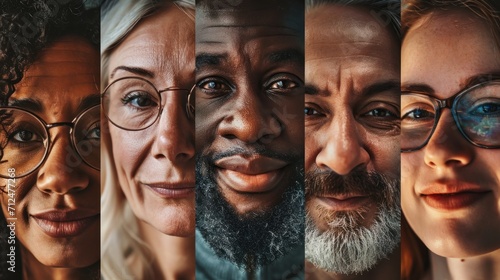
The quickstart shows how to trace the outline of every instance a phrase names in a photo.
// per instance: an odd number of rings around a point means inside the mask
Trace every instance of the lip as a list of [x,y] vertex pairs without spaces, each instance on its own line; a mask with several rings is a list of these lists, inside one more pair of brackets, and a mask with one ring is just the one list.
[[321,203],[329,209],[335,211],[344,211],[355,210],[367,205],[372,201],[371,195],[361,194],[341,194],[337,195],[331,195],[317,196]]
[[162,198],[184,198],[189,197],[193,195],[195,191],[195,186],[194,182],[179,182],[175,183],[143,183],[143,185],[153,192],[153,193]]
[[430,207],[441,210],[456,210],[474,205],[475,204],[488,196],[491,191],[483,188],[476,184],[455,180],[447,181],[431,184],[424,188],[420,194],[424,202]]
[[51,210],[30,215],[42,230],[46,234],[54,238],[62,238],[78,236],[94,223],[99,220],[100,214],[92,211],[80,210]]
[[226,157],[216,161],[215,164],[218,169],[218,178],[226,185],[239,192],[250,193],[261,193],[270,191],[277,187],[284,177],[285,172],[285,168],[289,163],[278,159],[257,155],[246,156],[242,155],[236,155],[234,156]]

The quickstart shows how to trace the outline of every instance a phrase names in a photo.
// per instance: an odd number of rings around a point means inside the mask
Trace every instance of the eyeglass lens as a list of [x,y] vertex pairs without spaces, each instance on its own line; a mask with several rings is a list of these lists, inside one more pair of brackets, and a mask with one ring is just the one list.
[[[492,83],[477,87],[458,96],[453,103],[452,112],[459,128],[463,135],[472,143],[479,146],[490,147],[495,147],[500,146],[500,83]],[[438,101],[431,97],[421,94],[403,94],[401,100],[401,149],[404,151],[415,150],[420,148],[426,144],[431,137],[439,119],[440,109]]]
[[131,130],[138,130],[148,127],[154,123],[158,117],[160,106],[160,97],[155,87],[145,80],[137,78],[127,78],[117,80],[110,85],[106,90],[103,96],[103,106],[105,114],[112,123],[121,128]]
[[[0,176],[4,177],[8,177],[8,170],[12,168],[16,169],[16,177],[21,177],[30,173],[39,167],[43,162],[47,156],[50,144],[48,129],[40,119],[33,114],[24,110],[13,108],[0,109],[0,119],[1,123],[0,130],[0,142],[3,154],[0,160]],[[68,167],[77,164],[84,164],[80,161],[82,160],[93,168],[99,169],[100,165],[100,106],[94,106],[83,113],[75,119],[71,134],[71,140],[74,148],[68,147],[67,149],[70,156],[66,158]],[[77,154],[73,153],[75,149]]]

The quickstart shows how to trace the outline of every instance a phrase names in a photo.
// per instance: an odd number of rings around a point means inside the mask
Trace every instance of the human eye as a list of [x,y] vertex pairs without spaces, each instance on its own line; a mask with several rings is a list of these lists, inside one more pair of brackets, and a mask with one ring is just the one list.
[[155,97],[150,93],[143,91],[131,91],[123,96],[121,99],[123,105],[131,106],[132,108],[137,109],[146,109],[152,107],[157,107],[158,103]]
[[100,140],[100,127],[99,123],[94,123],[85,134],[85,140]]
[[279,74],[275,75],[265,83],[265,87],[266,91],[273,93],[282,94],[290,94],[303,87],[303,82],[299,78],[292,74],[284,73]]
[[374,100],[363,106],[361,110],[358,111],[359,113],[357,118],[365,127],[373,129],[375,131],[396,131],[400,128],[399,108],[399,104],[394,103],[387,101]]
[[233,89],[228,82],[224,79],[216,77],[210,77],[203,79],[197,83],[196,88],[203,93],[210,96],[218,96],[227,94],[232,93]]
[[20,129],[12,133],[11,139],[12,139],[19,142],[25,142],[23,143],[29,142],[33,142],[40,141],[40,137],[33,132],[32,131]]
[[408,111],[402,116],[402,120],[406,122],[406,121],[415,122],[424,122],[432,120],[433,121],[435,117],[435,116],[434,112],[432,112],[424,108],[420,108],[418,107]]
[[470,115],[482,117],[481,116],[487,117],[485,116],[496,116],[500,115],[500,100],[487,100],[475,105],[468,111]]
[[313,116],[321,114],[316,110],[312,108],[308,107],[305,107],[304,110],[305,115],[308,116]]
[[393,118],[393,119],[397,118],[397,115],[393,112],[390,111],[390,110],[382,108],[375,108],[365,113],[365,116],[380,118]]
[[20,149],[22,148],[26,149],[30,149],[38,147],[43,146],[44,139],[43,134],[38,132],[34,129],[26,125],[19,124],[15,127],[11,128],[7,135],[7,141],[16,147]]

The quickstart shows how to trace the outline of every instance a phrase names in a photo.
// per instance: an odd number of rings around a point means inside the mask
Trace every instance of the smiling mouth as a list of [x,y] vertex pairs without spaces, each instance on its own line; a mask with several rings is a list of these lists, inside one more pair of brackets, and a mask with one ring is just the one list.
[[194,183],[177,183],[173,184],[165,183],[146,183],[142,184],[156,195],[162,198],[169,199],[176,199],[185,198],[193,196],[195,192],[195,188]]
[[225,185],[238,192],[245,193],[263,193],[271,191],[277,187],[283,180],[286,173],[286,168],[290,163],[278,159],[257,155],[246,156],[240,155],[236,155],[234,156],[226,157],[215,162],[219,180]]
[[52,211],[40,214],[36,214],[30,216],[42,230],[46,234],[54,238],[64,238],[77,236],[81,234],[94,223],[99,221],[100,216],[99,214],[91,215],[82,214],[77,212]]
[[462,191],[464,192],[448,193],[421,194],[421,196],[426,203],[428,205],[433,208],[441,210],[455,210],[468,207],[474,205],[479,202],[486,197],[489,193],[489,191],[480,191],[482,192],[474,191]]

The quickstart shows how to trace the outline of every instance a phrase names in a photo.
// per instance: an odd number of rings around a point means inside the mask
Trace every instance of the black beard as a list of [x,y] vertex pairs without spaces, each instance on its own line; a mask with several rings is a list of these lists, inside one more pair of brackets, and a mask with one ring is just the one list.
[[304,228],[305,224],[304,195],[303,179],[304,175],[302,165],[297,164],[290,184],[282,196],[282,201],[267,211],[252,212],[241,215],[227,202],[215,180],[215,169],[212,156],[198,156],[196,162],[196,226],[216,255],[233,263],[239,267],[249,270],[266,265],[287,254],[288,251],[304,244]]

